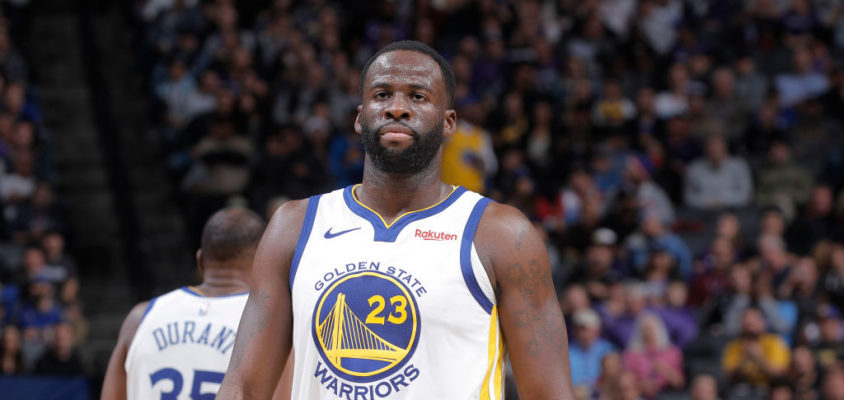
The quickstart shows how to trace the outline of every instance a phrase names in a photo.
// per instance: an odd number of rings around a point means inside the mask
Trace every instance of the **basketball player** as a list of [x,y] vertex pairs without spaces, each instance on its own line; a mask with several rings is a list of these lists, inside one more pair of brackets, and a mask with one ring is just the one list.
[[265,221],[253,212],[240,208],[229,208],[218,211],[209,218],[202,232],[201,246],[196,255],[197,266],[203,278],[199,286],[184,287],[137,305],[130,311],[121,328],[117,344],[110,359],[101,396],[102,399],[204,399],[213,398],[221,382],[231,355],[239,320],[246,302],[253,259],[258,242],[265,227]]
[[362,71],[362,102],[354,125],[366,148],[363,183],[307,199],[286,203],[271,221],[256,253],[253,282],[229,368],[217,399],[266,399],[272,394],[292,345],[295,355],[292,399],[498,399],[502,397],[502,357],[508,351],[521,397],[525,399],[572,399],[566,334],[549,271],[546,249],[529,221],[517,209],[493,202],[464,188],[447,185],[440,180],[443,139],[455,131],[456,114],[453,109],[454,75],[445,59],[422,43],[405,41],[387,45],[372,58]]

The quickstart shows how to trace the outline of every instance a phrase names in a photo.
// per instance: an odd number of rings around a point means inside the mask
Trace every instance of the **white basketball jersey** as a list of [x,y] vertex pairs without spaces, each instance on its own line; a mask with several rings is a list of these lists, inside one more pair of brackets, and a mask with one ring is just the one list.
[[493,289],[473,245],[474,236],[482,213],[490,200],[459,186],[441,202],[429,208],[404,214],[387,226],[380,216],[355,198],[353,186],[310,198],[302,230],[292,261],[290,275],[294,321],[295,364],[292,397],[298,399],[378,400],[383,399],[496,399],[502,398],[502,344]]
[[124,366],[127,374],[127,400],[176,399],[180,400],[199,399],[213,400],[222,381],[230,359],[240,318],[247,299],[248,292],[216,297],[205,297],[187,286],[173,291],[151,300],[129,348]]

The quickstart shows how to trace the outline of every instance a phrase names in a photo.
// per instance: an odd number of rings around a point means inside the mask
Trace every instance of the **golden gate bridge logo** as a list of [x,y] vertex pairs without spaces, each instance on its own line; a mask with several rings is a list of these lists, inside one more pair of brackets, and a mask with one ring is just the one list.
[[418,340],[419,321],[416,304],[409,292],[398,280],[391,276],[370,271],[350,275],[339,280],[326,289],[317,305],[314,315],[314,339],[325,360],[334,371],[355,381],[379,379],[381,374],[388,374],[400,367],[412,352]]
[[325,352],[329,361],[336,365],[341,363],[341,359],[346,357],[393,362],[399,361],[407,354],[407,350],[402,349],[386,341],[370,330],[351,310],[345,303],[345,295],[340,293],[329,314],[317,328],[317,332],[321,339],[322,343],[326,344]]

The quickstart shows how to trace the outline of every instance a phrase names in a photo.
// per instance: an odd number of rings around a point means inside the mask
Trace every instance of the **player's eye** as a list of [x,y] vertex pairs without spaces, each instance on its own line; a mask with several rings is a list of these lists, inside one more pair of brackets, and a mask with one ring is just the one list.
[[381,100],[385,99],[389,97],[389,95],[387,92],[383,91],[378,91],[380,92],[376,92],[373,96],[373,98]]
[[415,93],[411,95],[411,99],[414,101],[424,101],[428,99],[422,94],[418,93],[417,93]]

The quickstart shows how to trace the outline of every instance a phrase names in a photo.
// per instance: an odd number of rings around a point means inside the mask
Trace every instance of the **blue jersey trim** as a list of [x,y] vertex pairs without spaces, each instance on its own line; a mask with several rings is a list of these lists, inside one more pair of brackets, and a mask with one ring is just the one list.
[[142,322],[150,311],[151,311],[154,304],[158,298],[159,297],[155,297],[151,299],[147,305],[142,316],[141,321]]
[[246,295],[250,292],[248,291],[240,292],[228,294],[217,296],[207,296],[197,291],[191,287],[186,286],[181,288],[181,290],[189,294],[197,297],[208,298],[221,298]]
[[472,295],[484,310],[491,315],[493,305],[492,301],[485,295],[480,287],[471,264],[471,250],[474,238],[482,215],[486,207],[492,200],[488,198],[481,198],[475,205],[467,221],[461,241],[460,252],[460,264],[463,277],[466,284]]
[[290,266],[289,277],[289,285],[292,291],[295,276],[305,247],[311,233],[316,214],[317,208],[321,195],[316,195],[309,198],[307,207],[301,230]]
[[354,185],[345,188],[343,194],[344,200],[346,204],[352,212],[370,222],[374,230],[374,241],[387,242],[395,242],[398,236],[405,227],[411,223],[437,214],[447,208],[452,204],[463,194],[468,190],[465,187],[459,186],[445,199],[439,203],[429,208],[405,214],[400,217],[387,228],[379,215],[359,203],[355,198],[353,192]]

